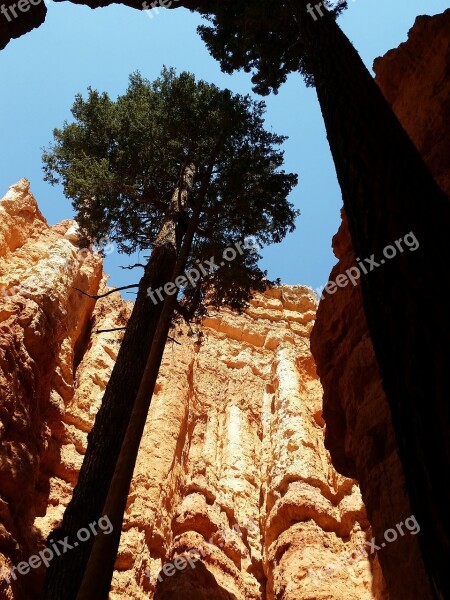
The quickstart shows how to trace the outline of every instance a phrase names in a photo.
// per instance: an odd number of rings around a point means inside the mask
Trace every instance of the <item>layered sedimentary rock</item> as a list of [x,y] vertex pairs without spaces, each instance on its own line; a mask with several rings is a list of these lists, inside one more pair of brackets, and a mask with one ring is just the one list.
[[[91,377],[84,376],[80,365],[87,359],[100,370],[112,367],[114,356],[99,347],[91,329],[105,320],[119,321],[126,308],[121,301],[112,315],[93,300],[75,290],[79,288],[91,294],[98,291],[103,275],[101,257],[80,250],[76,244],[77,234],[75,224],[69,220],[50,228],[39,211],[25,179],[10,189],[0,203],[0,428],[1,439],[0,462],[0,544],[4,566],[17,565],[43,546],[43,538],[61,517],[64,503],[69,497],[80,466],[86,437],[101,396],[103,381],[96,381],[94,370]],[[32,598],[40,584],[42,570],[34,569],[25,577],[11,578],[11,586],[6,585],[5,572],[0,577],[0,597],[5,598]],[[75,407],[83,407],[78,413]]]
[[[131,492],[113,592],[127,590],[128,597],[144,598],[142,587],[159,599],[184,598],[288,599],[329,597],[331,587],[335,598],[371,598],[369,562],[360,555],[351,572],[343,567],[334,577],[310,578],[308,570],[322,567],[364,540],[368,527],[355,482],[338,476],[331,466],[323,445],[323,422],[321,416],[321,391],[309,350],[309,333],[315,316],[315,301],[309,290],[300,286],[273,290],[257,297],[241,316],[224,309],[205,318],[201,330],[190,338],[167,348],[156,396],[152,405]],[[151,584],[165,562],[193,548],[203,557],[196,569],[186,568]]]
[[[173,334],[176,341],[168,343],[132,483],[110,598],[285,600],[307,598],[366,599],[382,597],[382,585],[376,563],[362,553],[348,555],[371,536],[357,483],[335,472],[323,442],[322,392],[309,349],[309,334],[314,323],[316,303],[311,291],[301,286],[276,288],[256,297],[242,316],[225,309],[210,313],[200,328],[193,331],[180,326]],[[121,332],[95,333],[125,325],[131,307],[116,294],[96,301],[80,293],[75,287],[94,295],[106,289],[100,256],[78,249],[76,226],[71,220],[49,228],[39,211],[26,180],[20,181],[0,203],[0,387],[1,393],[0,510],[0,598],[39,598],[44,568],[34,568],[26,575],[8,569],[41,550],[49,533],[60,521],[78,474],[90,429],[117,354]],[[193,549],[200,559],[167,575],[160,570],[166,563]]]
[[[280,288],[256,298],[243,316],[226,311],[210,315],[199,332],[189,336],[184,329],[168,347],[133,481],[111,598],[273,598],[278,599],[383,597],[383,586],[376,562],[371,565],[362,555],[317,577],[317,570],[348,554],[361,541],[371,536],[354,478],[358,478],[377,540],[411,514],[390,416],[367,329],[359,288],[347,287],[322,301],[312,340],[325,392],[326,443],[341,477],[333,468],[323,444],[324,423],[321,416],[321,390],[308,349],[308,337],[314,318],[314,302],[306,288]],[[99,256],[80,253],[73,221],[48,228],[23,180],[0,203],[0,571],[0,598],[38,598],[43,574],[42,567],[6,581],[8,570],[43,547],[45,538],[60,520],[77,476],[89,431],[116,356],[120,334],[94,334],[96,330],[124,326],[131,308],[116,295],[95,302],[73,288],[95,294],[106,285]],[[450,170],[445,150],[449,119],[449,10],[441,16],[419,18],[406,43],[376,62],[377,81],[443,188],[450,192]],[[378,552],[391,598],[431,597],[415,536],[406,534]],[[355,262],[345,220],[333,244],[339,262],[329,278],[333,280]],[[202,559],[168,577],[160,572],[164,564],[194,547]]]
[[[311,343],[324,391],[324,416],[326,423],[326,444],[338,471],[359,481],[370,521],[377,539],[382,540],[384,532],[411,514],[390,411],[383,388],[364,312],[360,286],[349,285],[330,295],[326,293],[319,306]],[[450,160],[448,152],[450,113],[450,9],[441,15],[418,18],[406,42],[375,61],[377,82],[440,185],[446,192],[450,193]],[[416,536],[407,536],[381,550],[378,555],[391,598],[432,598]],[[333,241],[333,250],[339,261],[330,274],[329,280],[333,281],[356,263],[345,215],[342,224]]]
[[382,57],[375,60],[374,67],[377,82],[383,93],[437,181],[446,192],[450,192],[450,155],[448,148],[450,133],[450,8],[443,13],[432,17],[424,16],[418,17],[408,35],[408,40],[397,48],[389,51]]

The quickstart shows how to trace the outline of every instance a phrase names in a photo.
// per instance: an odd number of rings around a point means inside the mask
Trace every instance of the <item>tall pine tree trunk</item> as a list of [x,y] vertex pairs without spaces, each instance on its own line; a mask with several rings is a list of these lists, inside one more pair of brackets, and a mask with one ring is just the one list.
[[[102,514],[107,515],[113,527],[112,532],[106,535],[100,531],[94,542],[77,600],[107,600],[120,540],[123,520],[134,469],[152,398],[175,308],[176,295],[165,297],[164,304],[133,410],[120,453],[115,471]],[[190,221],[171,280],[174,281],[184,270],[191,248],[202,204],[198,204]]]
[[[448,514],[450,503],[450,389],[448,371],[450,360],[450,324],[448,302],[450,252],[448,238],[450,223],[450,200],[437,185],[352,45],[328,13],[314,21],[306,11],[307,1],[291,2],[301,38],[307,43],[309,68],[313,75],[342,194],[356,257],[363,259],[375,254],[376,263],[385,262],[361,277],[364,305],[370,332],[392,416],[412,507],[421,528],[419,536],[423,555],[436,597],[450,598],[450,521]],[[412,231],[421,246],[415,251],[405,250],[390,260],[384,259],[382,250]]]
[[[195,169],[191,166],[182,173],[180,187],[174,192],[168,213],[155,242],[154,248],[139,285],[138,295],[126,329],[124,337],[93,428],[89,434],[87,449],[72,498],[64,514],[62,526],[49,537],[53,540],[63,539],[67,536],[71,545],[77,540],[76,534],[79,530],[98,520],[101,515],[115,467],[151,347],[152,342],[163,307],[163,302],[153,303],[147,293],[148,286],[156,289],[171,281],[185,227],[181,214],[181,205],[186,204],[187,196],[192,188]],[[48,570],[45,585],[44,597],[49,600],[75,600],[93,542],[92,538],[54,559]]]
[[[107,536],[100,532],[95,540],[78,595],[77,600],[92,598],[96,600],[107,599],[119,545],[124,514],[133,473],[149,409],[174,311],[177,296],[166,296],[159,320],[129,423],[102,513],[110,519],[114,530]],[[174,281],[185,269],[199,221],[204,202],[208,191],[215,163],[225,140],[225,127],[218,136],[217,141],[202,179],[195,206],[187,228],[170,281]]]

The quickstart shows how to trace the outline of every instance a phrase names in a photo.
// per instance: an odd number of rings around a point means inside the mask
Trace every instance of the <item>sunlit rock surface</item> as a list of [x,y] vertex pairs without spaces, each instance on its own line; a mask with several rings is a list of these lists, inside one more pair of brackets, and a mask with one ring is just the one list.
[[[134,476],[110,598],[285,600],[306,598],[373,599],[371,563],[363,554],[328,573],[320,571],[371,537],[358,485],[334,471],[324,444],[324,424],[321,414],[322,391],[309,349],[309,335],[315,319],[316,299],[308,287],[281,287],[257,296],[242,316],[228,310],[210,311],[200,330],[177,327],[167,345]],[[95,333],[125,325],[132,306],[115,294],[96,301],[79,293],[75,287],[94,295],[106,291],[100,256],[78,249],[76,226],[71,220],[49,228],[39,211],[25,179],[11,188],[0,204],[0,388],[1,392],[0,521],[0,598],[38,598],[43,576],[42,568],[6,581],[7,570],[41,549],[48,534],[60,521],[80,469],[87,438],[117,354],[122,332]],[[161,570],[165,563],[194,548],[201,559],[167,577]]]

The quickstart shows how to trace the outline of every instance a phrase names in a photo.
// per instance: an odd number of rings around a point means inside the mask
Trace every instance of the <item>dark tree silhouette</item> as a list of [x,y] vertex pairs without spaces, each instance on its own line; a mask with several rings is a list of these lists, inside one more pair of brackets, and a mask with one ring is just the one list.
[[[311,17],[307,0],[249,0],[245,2],[215,0],[197,3],[198,9],[211,23],[200,28],[200,33],[212,54],[227,73],[242,68],[252,73],[255,90],[263,94],[277,90],[291,72],[299,72],[316,88],[343,198],[355,254],[361,258],[380,255],[382,249],[412,230],[420,244],[420,251],[401,255],[361,279],[365,311],[392,417],[413,510],[421,525],[419,539],[432,586],[437,597],[450,597],[450,520],[447,515],[450,504],[450,426],[448,365],[450,361],[450,321],[446,298],[449,282],[450,252],[447,237],[450,220],[450,201],[436,183],[354,48],[336,23],[336,16],[347,6],[345,0],[335,3],[336,9],[328,11],[322,2],[322,16]],[[431,310],[424,308],[430,305],[430,289],[434,299]]]
[[[131,76],[128,91],[116,101],[91,89],[87,101],[78,95],[72,110],[76,122],[54,131],[55,145],[44,153],[45,176],[51,183],[62,179],[66,196],[72,199],[78,221],[87,240],[98,240],[106,235],[125,252],[146,248],[151,251],[112,374],[93,428],[88,437],[88,446],[73,497],[65,512],[61,528],[50,538],[76,540],[76,531],[101,517],[127,427],[132,427],[132,435],[126,438],[127,471],[121,471],[121,494],[115,492],[111,513],[114,527],[101,558],[101,568],[89,571],[88,598],[107,598],[121,530],[122,517],[140,438],[170,326],[176,314],[188,320],[202,317],[206,302],[217,307],[225,303],[238,311],[245,306],[253,291],[265,289],[270,283],[259,268],[256,247],[281,241],[288,231],[292,231],[297,213],[286,199],[298,178],[282,170],[283,152],[278,148],[286,138],[266,131],[263,126],[264,104],[196,80],[192,74],[164,70],[161,77],[151,84],[138,74]],[[92,546],[93,539],[53,560],[47,574],[45,598],[67,600],[76,598]],[[160,302],[154,291],[182,276],[184,272],[214,259],[216,266],[196,282],[185,281],[179,294],[168,293]],[[253,241],[248,251],[236,251],[232,262],[221,261],[225,249],[237,247],[250,237]],[[145,372],[143,387],[134,405]]]

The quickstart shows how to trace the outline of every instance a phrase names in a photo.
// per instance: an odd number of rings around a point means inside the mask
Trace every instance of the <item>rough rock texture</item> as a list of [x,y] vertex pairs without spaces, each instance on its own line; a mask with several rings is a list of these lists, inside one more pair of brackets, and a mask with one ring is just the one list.
[[[113,315],[107,314],[101,302],[97,303],[72,288],[77,287],[94,294],[102,284],[102,259],[94,254],[81,252],[75,243],[77,236],[74,221],[67,221],[50,228],[39,211],[26,180],[20,180],[0,202],[0,433],[1,439],[0,462],[0,549],[8,567],[25,559],[42,546],[42,538],[61,517],[64,503],[69,496],[80,466],[86,435],[101,396],[103,381],[96,379],[95,371],[83,374],[82,361],[89,360],[91,368],[110,369],[114,359],[112,351],[105,352],[99,337],[92,335],[91,329],[105,321],[115,323],[127,309],[119,302]],[[4,578],[0,577],[0,598],[30,598],[42,575],[42,570],[37,569],[6,586]]]
[[[280,600],[315,599],[382,598],[382,584],[376,563],[361,554],[326,573],[319,569],[344,557],[371,536],[357,483],[335,473],[324,445],[321,406],[322,392],[309,349],[309,335],[315,318],[316,300],[309,289],[299,286],[278,288],[256,297],[243,316],[224,310],[210,313],[200,330],[191,335],[183,327],[175,333],[179,344],[168,344],[135,471],[110,598]],[[117,353],[120,332],[96,334],[96,330],[124,325],[131,309],[117,294],[95,302],[72,288],[81,288],[94,295],[106,287],[99,256],[78,250],[75,224],[71,220],[49,228],[39,211],[26,180],[20,181],[0,203],[0,422],[0,598],[38,598],[43,574],[42,568],[6,581],[7,570],[41,549],[46,536],[59,523],[76,479],[86,445],[86,439]],[[202,559],[169,576],[160,575],[163,564],[194,548]]]
[[[359,481],[367,511],[376,538],[382,541],[384,532],[411,514],[389,408],[383,389],[363,308],[361,288],[348,285],[332,295],[325,294],[318,308],[317,319],[311,338],[311,344],[324,390],[324,416],[326,423],[326,444],[338,471]],[[450,160],[448,152],[448,142],[450,135],[450,9],[441,15],[418,18],[406,42],[375,61],[377,82],[430,169],[446,192],[450,193]],[[406,536],[383,549],[378,556],[391,598],[430,598],[431,594],[415,536]],[[329,281],[335,281],[337,276],[356,264],[345,215],[342,224],[333,241],[333,250],[339,261],[330,274]]]
[[389,103],[418,149],[427,165],[442,188],[448,193],[450,189],[450,155],[448,151],[450,132],[450,8],[442,14],[432,17],[424,16],[418,17],[408,36],[408,41],[375,60],[374,65],[376,80]]
[[[320,409],[321,391],[308,348],[308,337],[314,317],[314,302],[306,288],[280,288],[257,298],[242,317],[226,311],[210,315],[196,336],[180,335],[181,346],[169,344],[134,477],[111,598],[255,599],[382,598],[385,593],[378,568],[359,555],[351,565],[312,578],[308,573],[334,562],[370,535],[354,477],[359,479],[376,540],[411,514],[389,412],[367,330],[359,287],[346,287],[321,302],[312,342],[325,392],[326,443],[341,477],[332,467],[323,444],[323,422]],[[118,334],[93,334],[96,330],[125,324],[130,308],[117,296],[95,302],[73,290],[75,286],[94,294],[106,285],[99,257],[77,254],[76,231],[73,221],[48,228],[23,179],[0,202],[0,570],[27,559],[43,545],[43,539],[60,520],[77,475],[92,422],[117,352]],[[450,167],[445,150],[449,124],[449,11],[436,17],[419,17],[406,43],[376,62],[377,81],[443,188],[450,192]],[[384,547],[378,555],[391,599],[428,598],[430,594],[415,536],[407,535]],[[42,568],[8,583],[0,574],[0,598],[39,598]],[[329,278],[333,280],[355,262],[344,217],[342,227],[332,243],[339,262]],[[203,555],[201,561],[154,582],[163,564],[193,547]]]
[[[205,554],[201,566],[180,571],[156,584],[155,598],[235,598],[241,600],[262,599],[328,598],[333,587],[332,598],[371,598],[369,562],[363,557],[354,565],[351,577],[345,568],[334,577],[316,581],[307,575],[308,568],[319,568],[364,539],[368,528],[356,483],[338,476],[331,467],[323,443],[323,422],[321,416],[321,391],[309,350],[309,334],[315,314],[315,302],[309,290],[300,286],[274,290],[256,298],[242,317],[225,310],[206,317],[199,337],[181,337],[182,345],[168,346],[134,478],[112,597],[120,597],[125,589],[129,598],[143,598],[154,589],[149,580],[157,576],[163,563],[194,547]],[[236,525],[242,530],[242,538],[232,530]]]

